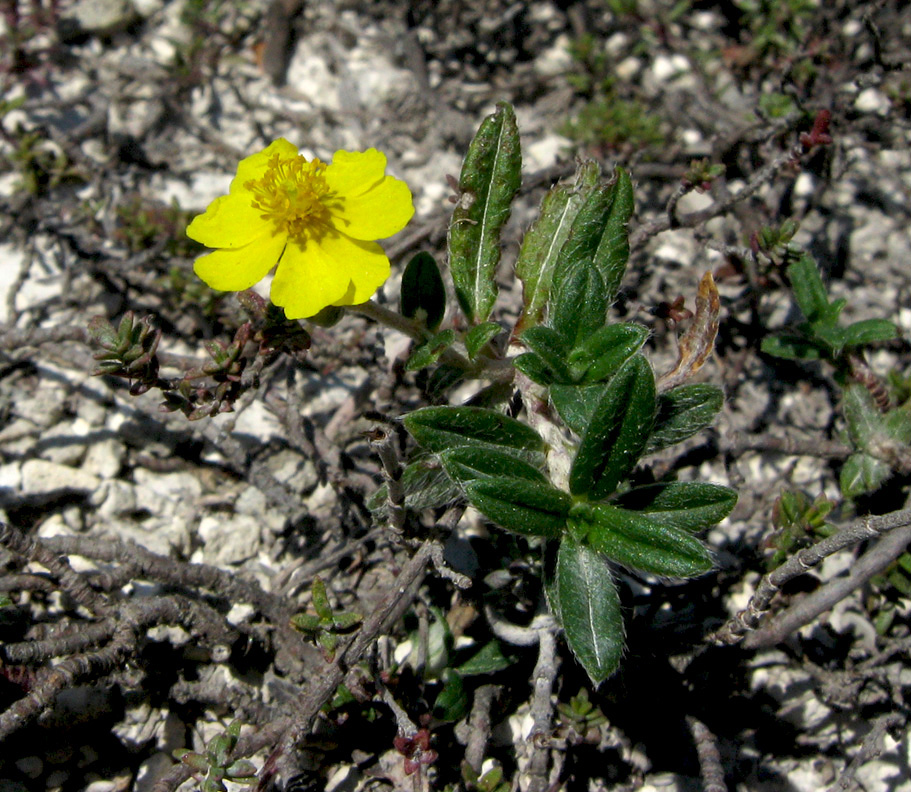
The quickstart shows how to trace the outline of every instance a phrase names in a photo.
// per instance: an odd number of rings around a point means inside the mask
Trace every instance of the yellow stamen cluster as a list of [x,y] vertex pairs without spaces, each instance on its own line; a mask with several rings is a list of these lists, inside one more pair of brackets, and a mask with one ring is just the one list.
[[327,165],[318,159],[308,160],[302,155],[289,158],[275,154],[269,160],[267,169],[262,178],[246,182],[243,187],[253,193],[252,207],[262,212],[261,218],[274,224],[274,234],[285,233],[292,239],[302,244],[309,236],[318,235],[321,226],[325,227],[329,220],[329,213],[326,202],[330,192],[323,173]]

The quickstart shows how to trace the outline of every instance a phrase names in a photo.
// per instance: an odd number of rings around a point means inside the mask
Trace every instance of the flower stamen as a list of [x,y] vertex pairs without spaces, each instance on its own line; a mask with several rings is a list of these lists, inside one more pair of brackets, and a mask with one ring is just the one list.
[[262,178],[248,181],[243,186],[253,194],[252,206],[263,213],[260,218],[274,225],[273,235],[285,234],[302,246],[309,237],[318,235],[329,224],[330,214],[326,201],[332,197],[324,175],[327,165],[317,158],[309,161],[303,156],[285,157],[275,154],[269,159],[267,169]]

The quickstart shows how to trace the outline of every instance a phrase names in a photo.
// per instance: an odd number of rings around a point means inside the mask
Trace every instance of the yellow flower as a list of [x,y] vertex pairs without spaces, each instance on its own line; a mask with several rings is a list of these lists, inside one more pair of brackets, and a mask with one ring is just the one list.
[[286,139],[277,139],[264,150],[241,161],[227,195],[218,198],[186,228],[189,237],[215,250],[199,258],[193,267],[197,275],[213,289],[236,292],[253,286],[278,264],[271,288],[271,301],[284,309],[288,319],[311,317],[327,306],[355,305],[367,301],[389,276],[390,263],[377,241],[402,230],[414,214],[411,192],[404,182],[385,174],[386,156],[375,149],[359,152],[337,151],[330,165],[316,159],[308,160]]

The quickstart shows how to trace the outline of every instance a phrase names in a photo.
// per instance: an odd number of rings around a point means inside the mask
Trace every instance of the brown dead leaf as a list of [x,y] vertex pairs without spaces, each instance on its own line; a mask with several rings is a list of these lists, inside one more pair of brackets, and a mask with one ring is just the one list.
[[658,392],[664,392],[682,384],[701,368],[712,352],[719,325],[720,301],[719,294],[711,272],[706,272],[701,281],[697,290],[695,315],[691,325],[680,339],[678,345],[678,361],[673,369],[658,378]]

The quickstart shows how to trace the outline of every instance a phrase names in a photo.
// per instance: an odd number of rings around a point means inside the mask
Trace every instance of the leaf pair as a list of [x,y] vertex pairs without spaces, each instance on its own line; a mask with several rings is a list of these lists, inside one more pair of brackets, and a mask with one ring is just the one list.
[[516,330],[540,324],[546,313],[550,313],[550,325],[572,343],[604,325],[607,306],[615,299],[627,264],[629,249],[626,228],[634,207],[632,185],[627,173],[618,167],[613,183],[600,184],[600,170],[594,162],[584,162],[579,165],[572,185],[556,185],[543,200],[539,217],[525,235],[515,269],[524,284],[524,309]]
[[716,522],[728,514],[736,502],[736,494],[727,488],[705,484],[673,484],[634,489],[612,504],[577,503],[569,510],[568,531],[557,545],[556,558],[547,567],[546,588],[550,608],[563,628],[568,645],[596,685],[606,679],[618,668],[624,645],[624,629],[619,596],[607,559],[628,567],[666,576],[687,577],[702,574],[712,567],[712,559],[706,548],[692,533]]
[[450,480],[457,484],[469,502],[494,522],[515,533],[551,537],[558,536],[564,527],[571,497],[550,485],[543,471],[545,444],[533,429],[496,411],[471,407],[431,407],[416,411],[404,417],[404,425],[420,444],[436,455]]

